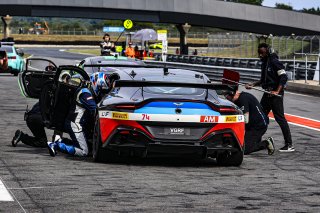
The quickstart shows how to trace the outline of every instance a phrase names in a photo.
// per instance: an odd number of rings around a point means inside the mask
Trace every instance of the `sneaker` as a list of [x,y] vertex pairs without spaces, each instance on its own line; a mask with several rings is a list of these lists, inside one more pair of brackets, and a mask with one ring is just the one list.
[[52,157],[55,157],[56,153],[57,155],[56,148],[56,143],[54,142],[47,142],[49,153]]
[[21,141],[22,131],[20,130],[16,130],[16,131],[11,143],[12,143],[12,146],[15,147],[17,146],[17,143]]
[[54,142],[61,142],[61,140],[62,140],[60,135],[55,135]]
[[285,146],[278,150],[281,152],[294,152],[295,151],[295,147],[294,149],[293,145],[290,145],[286,144]]
[[273,155],[275,151],[274,142],[272,137],[268,137],[266,140],[267,145],[268,155]]

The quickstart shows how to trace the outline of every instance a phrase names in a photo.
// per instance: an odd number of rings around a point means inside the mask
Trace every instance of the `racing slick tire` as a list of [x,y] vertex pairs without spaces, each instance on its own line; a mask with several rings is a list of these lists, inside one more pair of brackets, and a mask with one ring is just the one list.
[[218,165],[223,166],[240,166],[242,163],[244,154],[243,151],[239,151],[235,152],[225,152],[218,154],[217,159],[216,157],[217,163]]
[[94,162],[117,162],[119,159],[119,157],[116,152],[111,150],[105,149],[102,148],[102,144],[100,132],[100,125],[99,118],[97,115],[96,118],[94,128],[92,146],[92,154]]
[[92,153],[93,159],[95,162],[99,162],[103,160],[102,158],[103,154],[101,148],[102,145],[100,133],[100,124],[98,116],[97,115],[95,122],[93,135],[92,148]]

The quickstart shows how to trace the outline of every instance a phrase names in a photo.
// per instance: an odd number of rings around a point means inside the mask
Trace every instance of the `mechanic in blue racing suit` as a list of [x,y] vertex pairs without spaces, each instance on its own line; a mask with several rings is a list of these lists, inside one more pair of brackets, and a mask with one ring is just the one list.
[[81,87],[76,91],[74,100],[67,117],[65,124],[65,130],[69,133],[71,140],[66,138],[61,138],[58,134],[55,138],[55,142],[48,142],[48,146],[49,152],[51,156],[55,156],[58,150],[65,153],[76,156],[87,156],[89,152],[87,141],[88,129],[86,125],[93,117],[97,106],[94,98],[92,94],[88,88]]

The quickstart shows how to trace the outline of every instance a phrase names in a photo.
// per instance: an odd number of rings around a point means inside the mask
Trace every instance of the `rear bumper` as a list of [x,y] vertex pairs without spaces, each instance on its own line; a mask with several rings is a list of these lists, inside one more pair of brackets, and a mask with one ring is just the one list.
[[157,155],[172,156],[181,156],[188,155],[197,156],[201,158],[212,157],[216,157],[218,153],[227,152],[233,152],[242,151],[242,148],[236,135],[231,129],[220,130],[212,133],[201,140],[178,140],[153,138],[141,131],[134,128],[126,127],[117,127],[111,134],[103,143],[102,148],[112,150],[125,155],[144,157]]

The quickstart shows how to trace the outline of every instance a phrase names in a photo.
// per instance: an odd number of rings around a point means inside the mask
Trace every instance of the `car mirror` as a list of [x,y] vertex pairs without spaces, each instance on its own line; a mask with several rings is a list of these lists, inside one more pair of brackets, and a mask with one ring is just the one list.
[[17,54],[22,57],[24,56],[24,52],[20,49],[16,49]]

